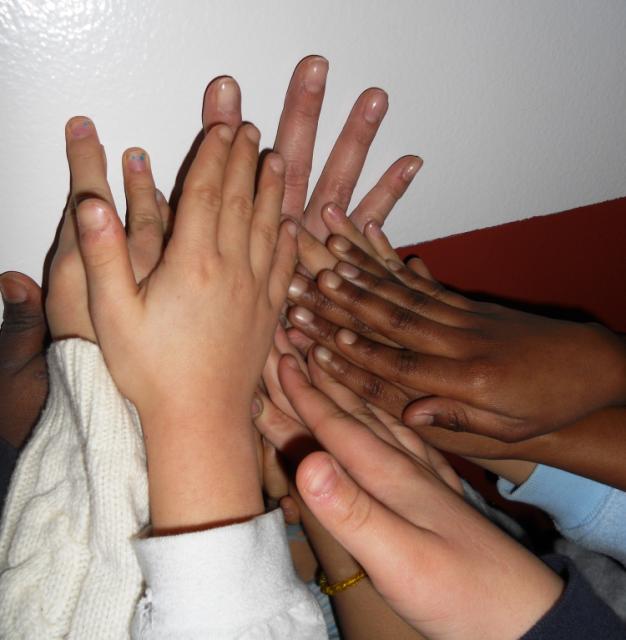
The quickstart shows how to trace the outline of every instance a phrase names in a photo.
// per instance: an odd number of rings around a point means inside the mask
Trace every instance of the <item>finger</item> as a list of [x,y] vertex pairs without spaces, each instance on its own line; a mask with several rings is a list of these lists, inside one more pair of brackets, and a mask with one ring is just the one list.
[[[465,328],[472,328],[474,323],[473,315],[424,294],[388,277],[381,277],[359,268],[350,262],[339,262],[335,268],[335,272],[343,278],[362,289],[392,304],[439,323],[454,327]],[[370,302],[373,306],[377,302],[375,298],[371,298]]]
[[71,178],[71,200],[74,207],[84,199],[90,197],[96,197],[113,205],[113,199],[106,176],[106,160],[98,136],[96,128],[91,120],[82,116],[77,116],[70,119],[66,125],[65,131],[66,137],[66,148]]
[[309,430],[300,422],[286,415],[271,401],[267,395],[257,392],[256,399],[262,407],[253,418],[256,428],[270,444],[283,454],[286,462],[295,469],[304,456],[319,448]]
[[[400,259],[397,253],[392,246],[387,237],[382,230],[381,224],[374,220],[369,220],[364,227],[364,234],[367,239],[378,255],[386,264],[389,260],[393,263],[402,264]],[[393,269],[394,273],[397,270]]]
[[280,153],[285,162],[285,190],[282,210],[283,214],[301,222],[304,209],[318,123],[322,105],[329,62],[321,56],[308,56],[299,62],[295,69],[287,91],[274,146],[274,150]]
[[376,588],[391,604],[398,602],[400,593],[414,593],[414,587],[409,583],[414,579],[407,567],[423,565],[428,549],[428,533],[412,524],[372,497],[343,470],[336,459],[324,452],[316,452],[307,457],[298,468],[296,479],[297,486],[304,502],[321,524],[365,570]]
[[297,502],[292,496],[285,496],[280,501],[280,507],[283,511],[285,522],[288,524],[295,525],[301,523],[301,516],[299,507]]
[[329,250],[337,260],[348,262],[370,273],[386,278],[394,277],[388,270],[387,266],[376,258],[374,248],[369,248],[370,253],[363,249],[356,243],[351,242],[348,238],[341,235],[331,235],[327,241],[327,246]]
[[330,154],[307,206],[305,214],[305,227],[315,236],[324,241],[328,234],[326,228],[320,217],[321,208],[325,203],[334,202],[341,208],[347,209],[355,186],[361,171],[371,144],[388,108],[387,94],[379,88],[369,88],[359,96]]
[[435,280],[428,268],[425,264],[422,259],[417,256],[410,256],[405,265],[412,271],[418,275],[426,279]]
[[270,153],[265,158],[261,170],[254,207],[250,245],[250,258],[254,274],[266,277],[275,252],[281,213],[281,206],[284,190],[284,162],[278,154]]
[[266,494],[271,498],[275,500],[279,500],[288,494],[288,482],[286,474],[282,467],[275,448],[268,440],[262,439],[263,449],[263,483]]
[[393,446],[397,446],[397,441],[382,422],[378,420],[365,401],[346,386],[323,370],[314,359],[309,359],[309,370],[313,385],[328,397],[341,409],[366,426],[382,440]]
[[[426,297],[419,300],[419,313],[405,307],[393,303],[356,285],[332,271],[324,271],[317,277],[317,284],[322,294],[354,316],[358,318],[373,330],[398,344],[425,354],[433,354],[452,357],[458,356],[467,345],[468,336],[465,330],[443,324],[426,316],[428,312],[436,318],[441,304]],[[366,275],[359,271],[357,275],[365,279]]]
[[306,357],[309,350],[314,343],[314,341],[309,338],[301,331],[294,327],[290,327],[286,332],[288,339],[298,351],[302,357]]
[[392,164],[372,189],[366,195],[350,215],[350,219],[356,228],[362,233],[367,222],[374,221],[382,226],[384,222],[398,201],[404,194],[423,164],[422,159],[416,156],[404,156]]
[[315,282],[298,274],[294,274],[288,290],[288,298],[296,304],[312,311],[318,316],[338,326],[349,328],[363,335],[369,335],[374,339],[378,339],[389,345],[389,340],[381,336],[374,336],[370,328],[357,318],[325,297],[316,286]]
[[269,298],[272,305],[278,310],[282,308],[286,300],[288,287],[292,279],[297,261],[297,244],[296,237],[299,229],[293,220],[287,219],[280,226],[277,244],[273,262],[269,278]]
[[156,199],[163,230],[164,238],[164,242],[167,242],[172,233],[173,223],[173,213],[167,200],[161,191],[157,189],[156,192]]
[[[222,190],[222,203],[218,225],[218,249],[224,255],[236,255],[249,254],[251,226],[254,212],[254,185],[259,155],[260,132],[254,125],[245,124],[236,133],[224,174]],[[261,195],[262,200],[267,199],[271,202],[271,197],[267,192]],[[267,191],[268,183],[266,174],[266,181],[259,186]],[[272,173],[278,182],[282,182],[277,174]]]
[[329,252],[325,245],[303,227],[301,227],[298,234],[298,255],[300,263],[310,275],[316,276],[318,272],[324,269],[332,269],[338,260]]
[[[375,496],[386,496],[397,508],[405,504],[404,497],[393,498],[394,480],[414,473],[413,464],[406,456],[382,439],[361,422],[345,411],[320,391],[313,387],[295,364],[292,356],[284,356],[279,365],[279,378],[287,397],[298,413],[302,421],[321,445],[334,456],[347,469],[354,479]],[[372,464],[364,469],[362,461],[365,451],[372,457]],[[371,478],[386,478],[387,482],[384,487]]]
[[411,397],[398,387],[378,376],[358,367],[339,355],[324,347],[318,345],[311,350],[316,363],[327,373],[343,383],[347,387],[364,400],[387,411],[400,419],[403,409],[415,398]]
[[233,132],[228,126],[218,124],[209,131],[202,142],[186,176],[176,216],[176,222],[168,248],[169,251],[177,252],[182,256],[200,259],[217,251],[217,234],[219,214],[222,203],[222,187],[224,174],[233,140]]
[[457,432],[469,432],[496,438],[506,442],[516,442],[524,439],[528,436],[527,422],[521,419],[501,415],[485,410],[477,408],[463,402],[442,397],[430,397],[415,401],[404,410],[402,418],[404,423],[410,426],[420,426],[433,425]]
[[221,123],[225,124],[231,128],[234,133],[241,124],[241,94],[239,86],[235,80],[229,76],[221,76],[212,80],[205,91],[203,104],[202,117],[203,130],[207,131],[216,124]]
[[126,151],[123,158],[123,166],[124,186],[127,204],[127,223],[128,247],[137,282],[146,277],[155,267],[162,253],[164,236],[164,229],[162,216],[157,199],[156,189],[152,175],[149,156],[143,149],[133,148]]
[[[420,353],[405,349],[399,349],[380,344],[358,335],[346,329],[341,329],[334,334],[335,349],[355,364],[387,380],[411,389],[420,394],[435,395],[444,395],[448,397],[460,397],[466,390],[469,383],[461,363],[449,358]],[[326,327],[317,332],[323,335],[331,333]],[[311,330],[306,334],[313,338]]]
[[119,309],[133,302],[137,289],[128,252],[124,229],[117,215],[109,203],[94,199],[88,199],[79,204],[77,211],[78,238],[87,280],[90,311],[96,328]]
[[0,332],[0,361],[3,369],[18,370],[34,358],[43,353],[47,328],[43,308],[41,288],[30,278],[18,272],[5,272],[0,277],[0,291],[3,302],[3,320]]

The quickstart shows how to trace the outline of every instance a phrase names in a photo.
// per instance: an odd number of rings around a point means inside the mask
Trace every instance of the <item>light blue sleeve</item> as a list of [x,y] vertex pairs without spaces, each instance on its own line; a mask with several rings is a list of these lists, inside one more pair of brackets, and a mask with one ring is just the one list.
[[498,489],[501,495],[509,500],[526,503],[539,507],[551,516],[557,529],[564,537],[577,543],[586,548],[611,557],[626,567],[626,493],[610,486],[558,469],[538,464],[534,471],[522,485],[516,486],[501,477],[498,482]]

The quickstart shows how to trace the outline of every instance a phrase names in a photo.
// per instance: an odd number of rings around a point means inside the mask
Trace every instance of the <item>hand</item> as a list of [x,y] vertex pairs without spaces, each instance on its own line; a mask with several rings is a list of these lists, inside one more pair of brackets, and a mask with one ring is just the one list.
[[255,198],[254,191],[260,133],[251,125],[242,126],[234,137],[229,126],[215,125],[205,137],[186,178],[173,232],[160,263],[138,286],[134,280],[123,231],[111,205],[103,200],[87,199],[77,206],[79,242],[87,276],[90,312],[107,365],[120,391],[137,405],[146,438],[153,524],[159,531],[202,526],[259,514],[262,506],[256,447],[249,416],[253,393],[265,361],[296,258],[296,225],[288,220],[279,228],[284,166],[280,156],[270,153],[263,164]]
[[[67,154],[71,179],[71,188],[56,247],[50,266],[48,294],[46,300],[46,313],[52,338],[77,337],[96,342],[96,335],[89,315],[85,274],[76,236],[76,207],[87,198],[96,196],[112,206],[113,199],[106,177],[106,159],[93,122],[83,116],[70,119],[65,129]],[[171,214],[166,201],[154,185],[149,157],[143,149],[131,148],[124,153],[123,160],[124,186],[127,203],[127,229],[129,253],[135,280],[139,282],[149,274],[160,259]]]
[[299,466],[296,482],[302,498],[320,522],[352,555],[365,569],[376,589],[400,616],[429,638],[499,638],[518,638],[552,607],[562,591],[562,581],[542,563],[469,506],[443,481],[423,457],[410,455],[382,438],[367,425],[351,415],[311,386],[293,360],[287,355],[280,363],[280,379],[289,400],[316,439],[328,452],[311,453]]
[[47,329],[43,311],[41,288],[26,275],[16,272],[6,272],[0,276],[0,288],[4,305],[3,322],[0,331],[0,436],[15,447],[21,447],[33,428],[44,405],[47,396],[48,384],[45,356],[45,341]]
[[410,287],[383,279],[344,263],[318,277],[317,286],[323,296],[368,327],[400,345],[400,349],[380,344],[348,330],[333,331],[333,348],[355,364],[383,379],[413,390],[424,396],[404,411],[403,418],[408,425],[433,425],[482,434],[510,442],[549,432],[603,407],[626,403],[626,347],[621,339],[599,325],[558,321],[517,311],[498,305],[475,302],[445,289],[438,283],[413,273]]
[[[312,274],[323,268],[332,268],[336,261],[319,240],[324,240],[328,233],[326,216],[322,220],[321,213],[323,206],[329,203],[336,203],[345,210],[348,206],[371,144],[387,110],[387,96],[381,89],[369,88],[359,96],[334,146],[308,202],[305,206],[317,127],[323,101],[328,63],[323,57],[309,56],[300,61],[295,69],[287,91],[273,149],[285,159],[285,193],[282,206],[283,213],[305,223],[298,236],[299,256],[304,267]],[[370,219],[382,224],[398,200],[403,195],[422,165],[422,160],[415,156],[404,156],[393,163],[376,184],[352,212],[350,219],[356,228],[362,230]],[[235,128],[241,124],[241,93],[234,79],[225,76],[216,79],[209,85],[205,94],[203,112],[203,126],[205,130],[219,122]]]

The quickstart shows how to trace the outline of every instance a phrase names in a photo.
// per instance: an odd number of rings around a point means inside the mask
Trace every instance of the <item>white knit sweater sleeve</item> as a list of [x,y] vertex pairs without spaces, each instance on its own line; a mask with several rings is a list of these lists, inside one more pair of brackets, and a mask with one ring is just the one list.
[[6,501],[0,533],[0,637],[45,640],[49,638],[106,639],[127,638],[134,609],[141,592],[141,573],[130,541],[148,522],[147,478],[142,434],[136,411],[118,392],[106,368],[99,348],[93,343],[72,339],[54,343],[48,354],[50,389],[46,407],[31,439],[20,457]]
[[135,542],[135,548],[147,586],[146,594],[139,604],[133,625],[132,637],[137,640],[198,640],[202,639],[223,640],[239,639],[244,640],[319,640],[327,638],[325,621],[316,599],[295,574],[289,551],[282,512],[276,510],[246,522],[199,532],[140,540]]

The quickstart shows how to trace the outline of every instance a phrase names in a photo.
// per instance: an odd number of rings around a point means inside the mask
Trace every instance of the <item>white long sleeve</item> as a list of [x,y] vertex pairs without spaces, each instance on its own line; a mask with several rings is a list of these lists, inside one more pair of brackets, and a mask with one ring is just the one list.
[[[46,407],[29,443],[20,456],[6,501],[0,531],[0,638],[42,640],[66,638],[84,640],[127,640],[142,588],[142,574],[132,542],[149,520],[146,463],[141,427],[135,409],[120,395],[109,374],[97,345],[74,338],[53,344],[48,354],[50,389]],[[152,588],[140,602],[135,620],[141,638],[277,638],[306,640],[326,637],[324,622],[317,603],[294,573],[279,511],[245,523],[193,534],[135,542],[146,579]],[[186,636],[183,632],[192,601],[203,608],[205,617],[220,624],[206,626],[205,619]],[[198,583],[198,569],[205,571]]]
[[244,639],[319,640],[327,638],[325,621],[317,601],[295,574],[287,542],[282,512],[276,510],[246,522],[199,532],[135,541],[135,548],[148,588],[145,596],[139,604],[133,627],[133,638],[140,640],[155,640]]
[[46,640],[50,638],[113,639],[127,638],[135,606],[141,592],[141,573],[130,541],[148,522],[147,478],[142,434],[136,412],[117,390],[107,370],[98,346],[85,341],[73,339],[54,343],[48,354],[50,389],[46,407],[31,439],[19,458],[5,506],[0,534],[0,638]]

